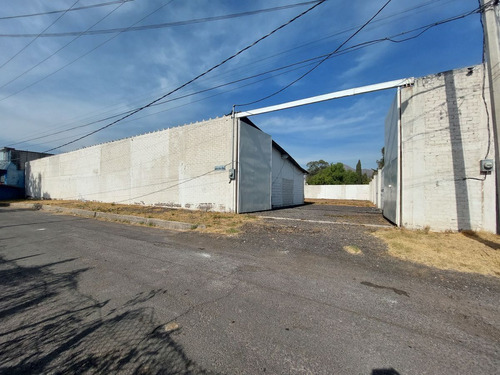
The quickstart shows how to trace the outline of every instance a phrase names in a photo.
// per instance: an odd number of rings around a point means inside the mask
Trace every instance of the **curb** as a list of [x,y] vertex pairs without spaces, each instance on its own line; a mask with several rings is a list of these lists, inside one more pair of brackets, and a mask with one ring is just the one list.
[[199,225],[197,226],[189,223],[165,220],[153,218],[147,218],[130,215],[125,215],[110,213],[80,209],[62,207],[58,206],[45,205],[38,203],[31,204],[29,203],[10,203],[9,206],[34,210],[41,210],[49,212],[73,215],[89,218],[96,218],[105,219],[127,223],[131,223],[144,225],[173,230],[186,231],[198,228],[204,229],[206,225]]

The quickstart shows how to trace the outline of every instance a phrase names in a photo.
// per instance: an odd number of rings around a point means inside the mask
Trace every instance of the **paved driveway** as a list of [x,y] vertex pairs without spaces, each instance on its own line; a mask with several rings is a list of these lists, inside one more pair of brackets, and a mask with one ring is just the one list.
[[368,207],[338,206],[332,205],[306,204],[306,205],[269,211],[254,213],[254,214],[265,217],[270,218],[289,219],[307,221],[326,222],[338,224],[347,223],[358,224],[362,224],[375,227],[382,226],[393,226],[390,222],[383,217],[381,209]]
[[[173,232],[39,212],[0,208],[0,374],[87,374],[202,374],[213,373],[236,374],[445,374],[494,374],[500,366],[500,311],[498,301],[500,286],[498,279],[438,271],[393,260],[383,255],[383,245],[371,237],[367,228],[358,226],[276,222],[248,226],[244,234],[232,237]],[[341,244],[359,241],[365,255],[355,256],[344,252]]]

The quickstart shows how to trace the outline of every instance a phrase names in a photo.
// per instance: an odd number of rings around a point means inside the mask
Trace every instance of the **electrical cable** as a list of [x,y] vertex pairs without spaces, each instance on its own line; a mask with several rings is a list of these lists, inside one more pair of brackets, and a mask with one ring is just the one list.
[[[216,172],[216,171],[212,169],[212,170],[206,172],[202,174],[185,180],[164,188],[138,196],[119,201],[117,203],[123,202],[135,199],[141,198],[167,190],[178,186],[194,180],[212,173]],[[226,167],[232,163],[227,163],[223,166]]]
[[[216,96],[224,94],[276,77],[304,67],[313,64],[311,63],[303,66],[295,67],[287,71],[245,84],[241,86],[196,100],[178,106],[172,107],[127,121],[123,121],[122,123],[128,123],[132,122],[161,113],[188,105],[194,103],[209,99]],[[66,129],[30,138],[24,139],[8,145],[9,147],[49,137],[96,124],[97,123],[112,119],[133,111],[133,110],[126,111],[128,112],[121,113],[102,119],[94,121],[81,125],[76,126]],[[187,94],[157,103],[156,103],[151,107],[179,100],[223,87],[261,76],[270,73],[265,71],[265,73],[257,74],[253,76],[247,77],[237,80]],[[58,140],[70,138],[74,136],[59,138]],[[47,144],[50,142],[40,143],[40,145]],[[273,71],[284,69],[282,68],[278,68]]]
[[188,81],[147,104],[138,108],[132,112],[123,116],[116,120],[104,126],[89,133],[74,140],[48,150],[46,152],[52,151],[76,142],[91,135],[110,127],[127,118],[149,107],[192,83],[236,57],[272,35],[308,13],[323,3],[326,0],[322,0],[306,10],[286,22],[242,49],[215,65]]
[[[238,67],[232,69],[224,70],[226,71],[218,76],[220,77],[243,70],[248,71],[246,67],[250,66],[254,68],[259,65],[264,61],[290,52],[294,50],[300,49],[327,39],[356,29],[359,25],[357,26],[338,31],[334,33],[307,43],[282,51],[260,59],[256,61],[252,61],[242,64],[238,64]],[[375,25],[380,26],[389,22],[390,18],[398,17],[410,12],[414,15],[419,9],[421,12],[423,7],[430,7],[441,6],[456,0],[431,0],[413,7],[407,8],[399,12],[388,15],[383,17],[379,17],[372,22],[370,26],[366,28],[371,30]],[[205,81],[206,80],[201,78],[199,82]],[[156,95],[152,95],[154,98]]]
[[[270,70],[221,84],[173,98],[155,103],[150,107],[161,105],[178,100],[206,92],[230,85],[261,76],[296,66],[298,67],[279,74],[280,75],[314,64],[314,61],[323,58],[331,54],[322,55],[307,59]],[[435,27],[450,22],[450,18],[441,21],[402,32],[389,37],[386,37],[363,42],[357,44],[341,50],[328,58],[330,58],[346,54],[382,42],[386,41],[398,43],[394,38],[414,32],[430,26]],[[36,140],[59,134],[80,128],[85,127],[130,113],[134,111],[133,109],[98,120],[93,121],[85,124],[76,126],[63,130],[19,141],[8,146],[11,146]],[[457,20],[477,12],[479,8],[472,11],[453,17],[452,20]],[[275,75],[238,87],[237,89],[260,82],[267,79],[273,78],[277,75]],[[166,111],[164,110],[140,117],[135,120]],[[406,41],[419,37],[421,33],[403,40]],[[198,101],[213,97],[211,96],[198,100]],[[219,94],[236,90],[233,89]],[[307,63],[307,65],[299,66],[299,65]],[[185,106],[183,105],[174,108]]]
[[[170,99],[153,104],[151,107],[161,105],[206,92],[214,90],[237,83],[271,73],[308,62],[315,59],[309,59],[296,63],[281,67],[261,73],[228,82],[197,91]],[[66,129],[34,137],[21,140],[8,145],[13,146],[32,141],[41,139],[73,130],[89,126],[105,121],[133,112],[134,109],[123,112],[101,119]],[[278,75],[274,75],[251,83],[254,84],[264,80],[276,77]],[[301,68],[304,66],[298,66],[300,67],[284,72],[287,73]],[[151,115],[140,117],[141,119]],[[238,88],[249,86],[245,85]],[[233,89],[228,91],[234,91]],[[154,113],[159,113],[164,111]]]
[[[439,21],[407,31],[398,34],[390,37],[386,37],[360,43],[356,45],[358,47],[367,46],[386,41],[397,43],[405,42],[417,38],[434,27],[464,18],[476,13],[480,13],[486,7],[494,0],[492,0],[483,7],[479,7],[465,13]],[[309,71],[281,89],[265,97],[253,102],[235,105],[234,107],[251,105],[269,98],[276,95],[303,78],[310,73],[325,61],[335,54],[335,51],[325,55],[325,58]],[[413,32],[421,30],[418,34],[399,40],[393,39]]]
[[95,4],[62,10],[59,10],[27,14],[11,16],[6,16],[0,17],[0,20],[4,20],[11,19],[31,17],[37,16],[54,14],[61,13],[65,13],[69,11],[73,11],[84,10],[92,8],[101,7],[121,3],[130,2],[135,0],[119,0],[115,1],[108,2]]
[[[42,64],[67,47],[81,37],[84,33],[81,33],[64,45],[51,54],[22,73],[0,86],[0,90],[1,89],[27,74],[28,73],[37,67]],[[91,29],[95,26],[100,23],[111,15],[121,7],[125,2],[120,2],[117,6],[101,18],[96,22],[86,29],[87,31]]]
[[[120,32],[113,36],[112,36],[96,46],[91,49],[82,55],[81,55],[52,72],[45,76],[35,81],[19,90],[12,93],[0,99],[2,101],[16,95],[33,86],[54,75],[60,71],[96,50],[114,39],[122,34]],[[170,0],[170,1],[162,5],[156,9],[132,24],[130,27],[132,27],[137,24],[141,22],[145,19],[167,6],[175,0]]]
[[[292,51],[300,49],[343,34],[357,29],[360,25],[355,26],[340,30],[328,35],[300,45],[296,45],[292,48],[261,58],[257,61],[251,61],[245,64],[241,64],[236,68],[228,71],[241,70],[248,66],[253,66],[266,60],[286,54]],[[429,6],[440,6],[454,1],[456,0],[433,0],[413,7],[407,8],[399,12],[382,17],[380,17],[376,20],[372,21],[370,27],[365,28],[367,31],[372,29],[375,25],[379,26],[384,25],[390,22],[389,19],[403,15],[410,12],[414,15],[416,10]]]
[[[490,116],[485,96],[486,76],[486,61],[485,57],[486,51],[486,37],[484,31],[484,26],[482,16],[480,16],[480,20],[482,32],[482,67],[483,71],[481,92],[482,100],[484,105],[487,118],[487,137],[488,141],[487,150],[484,159],[487,159],[490,153],[491,141]],[[455,181],[464,181],[468,180],[485,181],[489,173],[485,173],[483,178],[471,177],[464,177],[460,179],[455,179]],[[478,0],[479,8],[481,13],[485,11],[492,2],[488,3],[483,6],[481,4],[481,0]]]
[[[55,74],[64,69],[78,60],[86,56],[115,37],[113,37],[109,40],[105,41],[91,50],[68,63],[55,71],[44,77],[43,77],[29,85],[5,97],[0,99],[0,101],[12,97],[50,77]],[[445,1],[445,4],[454,0],[434,0],[403,10],[403,11],[380,18],[372,22],[372,25],[381,21],[410,12],[414,12],[416,10],[430,5],[435,6],[437,3]],[[259,60],[261,62],[270,58],[281,55],[290,51],[305,47],[305,46],[313,44],[325,39],[342,34],[349,31],[355,30],[358,26],[346,29],[316,40],[278,53]],[[255,62],[251,62],[247,64],[241,65],[236,69],[232,71],[239,70],[246,66],[251,65],[255,67]],[[132,26],[139,22],[135,22]]]
[[350,36],[333,51],[324,58],[309,70],[296,79],[279,90],[275,92],[260,99],[250,102],[244,104],[234,105],[233,110],[238,106],[245,106],[257,103],[263,101],[272,97],[282,92],[291,86],[305,77],[316,69],[338,51],[346,44],[352,39],[368,25],[378,14],[382,12],[385,7],[393,0],[387,0],[385,4],[366,22],[360,27]]
[[[490,152],[491,142],[490,116],[485,96],[486,76],[486,69],[487,71],[486,64],[486,36],[484,31],[484,27],[482,15],[481,14],[480,19],[482,34],[482,66],[483,70],[482,85],[482,91],[481,89],[482,98],[486,113],[487,118],[488,140],[488,144],[486,154],[484,160],[488,158]],[[478,0],[479,6],[481,8],[481,0]],[[484,7],[483,12],[485,8]],[[485,177],[486,179],[486,174]]]
[[20,50],[0,66],[0,69],[4,67],[6,65],[21,53],[25,50],[33,43],[46,31],[57,22],[80,1],[76,0],[72,5],[72,6],[65,11],[40,33],[34,35],[34,39],[32,40]]
[[[149,25],[145,25],[134,27],[120,28],[116,28],[100,30],[91,30],[54,33],[46,33],[40,36],[45,37],[60,37],[88,35],[97,35],[121,32],[141,31],[145,30],[160,29],[172,27],[183,26],[193,24],[223,20],[242,17],[294,8],[306,5],[321,3],[328,0],[315,0],[269,8],[266,8],[253,11],[248,11],[239,13],[195,19]],[[11,37],[14,38],[31,37],[35,34],[0,34],[1,38]]]

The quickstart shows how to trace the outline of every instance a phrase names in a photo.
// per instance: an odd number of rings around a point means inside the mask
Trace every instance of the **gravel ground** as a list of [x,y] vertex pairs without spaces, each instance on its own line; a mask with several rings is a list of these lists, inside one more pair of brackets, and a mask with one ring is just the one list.
[[254,213],[252,214],[264,217],[274,217],[296,219],[304,220],[325,221],[336,223],[351,223],[355,224],[384,225],[390,226],[393,225],[382,216],[382,212],[379,208],[345,206],[323,205],[308,204],[301,206]]

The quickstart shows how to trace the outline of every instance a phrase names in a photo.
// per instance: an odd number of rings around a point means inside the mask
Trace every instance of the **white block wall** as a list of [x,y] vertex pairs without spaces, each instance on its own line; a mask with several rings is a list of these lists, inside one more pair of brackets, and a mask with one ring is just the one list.
[[373,177],[369,184],[370,195],[370,199],[368,199],[378,207],[376,208],[383,208],[382,193],[382,171],[380,168],[375,175]]
[[[206,209],[229,212],[234,211],[234,201],[233,184],[229,184],[228,173],[231,161],[232,135],[232,121],[230,117],[225,117],[174,128],[90,147],[30,162],[26,170],[26,189],[28,195],[38,198],[47,198],[69,200],[84,200],[136,204],[157,205],[193,209]],[[218,171],[215,167],[225,165],[227,170]]]
[[493,171],[491,175],[480,175],[479,162],[483,158],[495,159],[492,119],[488,119],[482,95],[483,91],[487,105],[490,106],[488,86],[483,87],[483,66],[476,66],[471,69],[460,69],[417,79],[414,86],[401,89],[402,163],[402,226],[416,229],[428,226],[434,230],[458,230],[462,229],[483,230],[495,232],[496,228],[495,205],[495,176]]
[[272,207],[282,207],[286,206],[299,205],[304,203],[304,173],[286,158],[282,158],[280,151],[273,147],[272,152],[272,182],[271,201]]
[[367,185],[305,185],[305,199],[336,199],[359,200],[370,200],[370,185],[366,184]]

